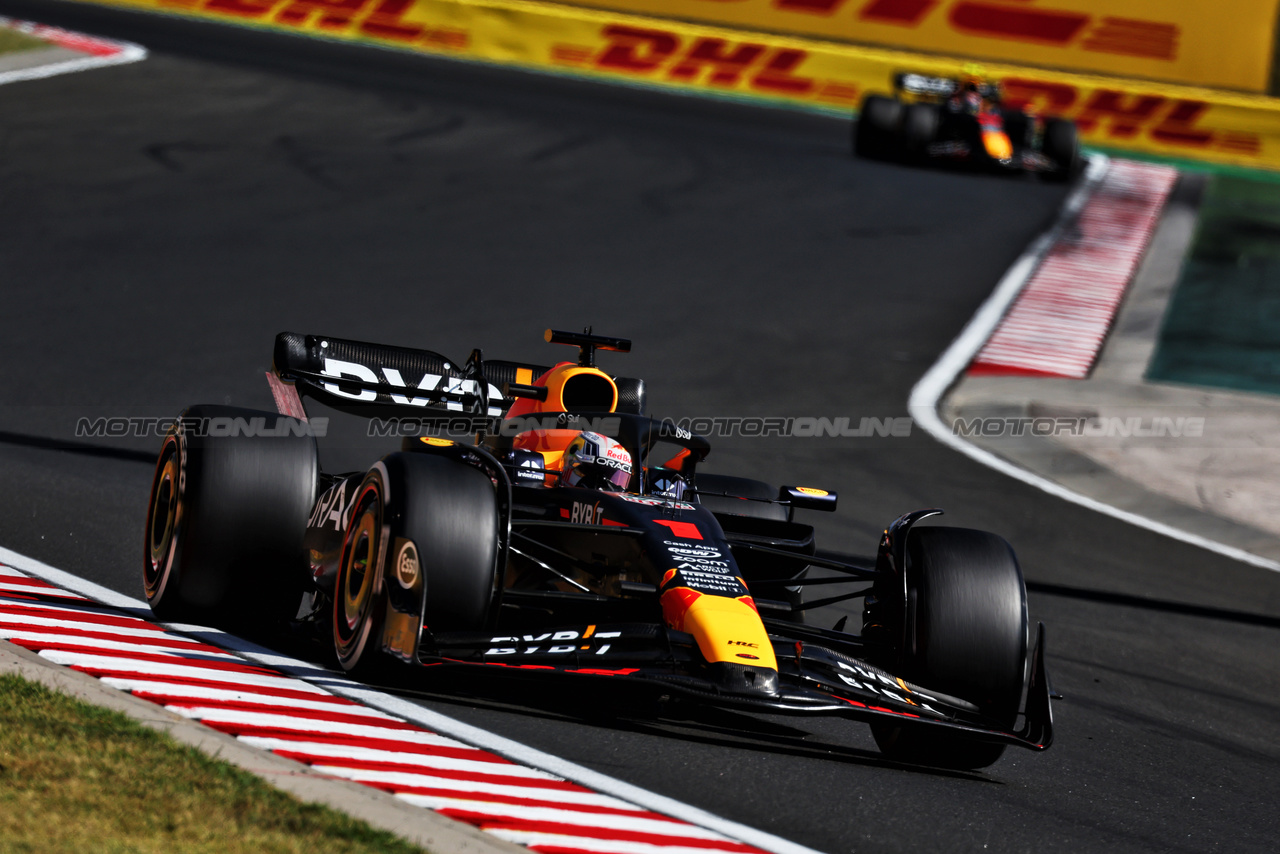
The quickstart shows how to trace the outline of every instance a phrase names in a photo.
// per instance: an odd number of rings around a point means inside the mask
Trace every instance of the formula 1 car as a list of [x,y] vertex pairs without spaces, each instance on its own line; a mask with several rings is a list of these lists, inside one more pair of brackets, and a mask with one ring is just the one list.
[[853,146],[855,155],[874,159],[898,159],[910,162],[943,161],[993,169],[1039,173],[1048,180],[1067,181],[1079,171],[1081,159],[1076,126],[1069,119],[1043,116],[1004,105],[1000,85],[973,77],[958,79],[899,73],[893,77],[893,96],[870,95],[864,98],[854,132]]
[[[989,766],[1010,744],[1044,751],[1053,739],[1043,626],[1030,634],[1023,576],[1010,545],[994,533],[917,524],[941,510],[908,512],[885,528],[875,559],[834,559],[816,554],[813,527],[795,518],[802,511],[834,511],[838,496],[818,488],[782,486],[701,471],[709,441],[671,421],[648,417],[644,381],[612,375],[596,366],[596,351],[629,352],[630,341],[592,334],[546,332],[546,341],[579,347],[578,359],[547,366],[484,360],[479,349],[462,365],[434,352],[290,333],[277,335],[271,383],[279,414],[215,405],[192,406],[173,422],[160,451],[149,507],[143,579],[149,605],[161,619],[231,625],[273,619],[328,643],[345,671],[403,677],[447,667],[645,686],[657,695],[719,708],[803,715],[837,715],[868,721],[883,752],[902,761],[965,769]],[[372,436],[400,436],[400,446],[360,472],[326,473],[318,463],[319,418],[308,419],[301,396],[367,419]],[[806,625],[804,611],[856,598],[863,602],[860,631]],[[804,589],[853,584],[842,594],[806,600]],[[583,471],[603,471],[603,480],[578,479]]]

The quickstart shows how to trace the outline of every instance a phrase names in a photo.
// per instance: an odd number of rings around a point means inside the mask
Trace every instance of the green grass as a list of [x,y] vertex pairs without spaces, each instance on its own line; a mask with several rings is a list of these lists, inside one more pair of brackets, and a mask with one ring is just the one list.
[[15,52],[49,47],[49,44],[39,39],[6,27],[0,27],[0,55]]
[[273,788],[256,777],[139,725],[121,714],[80,702],[13,675],[0,674],[0,851],[17,852],[233,852],[420,852],[419,848],[336,811],[304,803]]
[[1157,348],[1147,373],[1149,379],[1181,383],[1280,394],[1280,184],[1218,173],[1210,178],[1201,206],[1198,227],[1157,342]]

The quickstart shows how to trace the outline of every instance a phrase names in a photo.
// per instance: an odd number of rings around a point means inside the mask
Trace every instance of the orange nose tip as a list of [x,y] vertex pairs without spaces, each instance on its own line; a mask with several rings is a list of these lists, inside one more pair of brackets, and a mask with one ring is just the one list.
[[1012,145],[1007,134],[1001,131],[983,131],[983,138],[984,146],[989,156],[997,160],[1008,160],[1012,158]]

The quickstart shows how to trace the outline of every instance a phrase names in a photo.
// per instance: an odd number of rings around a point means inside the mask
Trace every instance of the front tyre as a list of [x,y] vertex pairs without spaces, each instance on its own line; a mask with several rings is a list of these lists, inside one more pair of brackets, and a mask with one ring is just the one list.
[[1053,162],[1054,168],[1045,174],[1045,178],[1052,181],[1066,182],[1079,173],[1082,164],[1077,129],[1073,122],[1067,119],[1053,117],[1045,120],[1043,146],[1043,154]]
[[[424,631],[482,631],[489,624],[495,596],[501,523],[494,484],[484,472],[456,459],[417,452],[389,454],[366,475],[354,500],[334,591],[333,638],[335,655],[343,669],[364,677],[377,676],[383,667],[382,638],[392,584],[404,608],[411,590],[418,590],[414,616],[422,615]],[[420,587],[405,586],[391,564],[397,543],[411,546],[422,575]]]
[[[906,553],[906,600],[895,672],[913,683],[967,700],[1000,726],[1011,730],[1019,711],[1027,657],[1027,610],[1024,580],[1012,548],[1004,539],[987,532],[959,528],[927,527],[910,530]],[[871,730],[883,754],[900,761],[966,770],[987,767],[999,759],[1006,745],[927,726],[916,726],[894,722],[873,722]]]
[[908,105],[904,111],[902,121],[902,136],[904,152],[907,158],[921,161],[927,159],[930,146],[937,140],[941,122],[941,116],[938,107],[932,104],[919,103]]
[[144,592],[152,609],[161,620],[248,623],[256,617],[278,615],[305,572],[301,541],[317,490],[319,471],[316,444],[305,423],[273,413],[226,406],[203,405],[188,408],[166,436],[157,463],[148,510],[143,575]]
[[875,95],[871,95],[864,99],[853,132],[853,151],[856,156],[864,158],[886,158],[891,156],[902,119],[903,104],[896,99]]

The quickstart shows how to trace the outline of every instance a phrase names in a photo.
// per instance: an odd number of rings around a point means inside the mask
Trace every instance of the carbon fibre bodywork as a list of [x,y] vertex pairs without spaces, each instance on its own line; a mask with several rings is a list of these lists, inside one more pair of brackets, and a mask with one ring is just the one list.
[[[413,667],[456,667],[625,682],[715,707],[804,715],[831,715],[931,729],[972,740],[1046,750],[1053,740],[1043,626],[1029,639],[1020,571],[1013,567],[1022,604],[1018,691],[1026,692],[1020,708],[1000,719],[989,714],[978,697],[959,696],[908,680],[896,664],[911,640],[908,542],[914,525],[937,510],[909,513],[887,526],[874,559],[835,559],[816,555],[813,527],[796,519],[797,512],[835,510],[837,496],[820,489],[765,485],[698,471],[711,449],[705,437],[644,414],[644,382],[609,376],[594,366],[595,349],[628,350],[624,340],[549,331],[546,340],[580,347],[579,362],[546,366],[484,361],[478,350],[462,366],[436,353],[288,333],[277,337],[272,383],[280,411],[306,420],[300,394],[369,418],[410,412],[454,419],[465,414],[479,427],[474,438],[411,435],[367,471],[321,475],[302,542],[306,569],[295,578],[294,628],[333,640],[342,666],[357,670],[374,657]],[[612,437],[629,453],[634,475],[626,492],[563,485],[555,448],[587,428]],[[470,556],[462,578],[443,548],[411,523],[453,502],[444,480],[470,492],[447,534]],[[805,610],[848,600],[863,600],[862,632],[804,625]],[[425,502],[414,491],[441,473],[448,475]],[[804,589],[828,589],[845,586],[838,595],[805,600]]]
[[942,162],[994,171],[1038,173],[1050,180],[1068,180],[1080,170],[1080,151],[1074,123],[1062,118],[1046,117],[1022,107],[1003,102],[1000,85],[985,81],[969,81],[907,73],[894,75],[892,96],[870,95],[864,99],[854,134],[854,153],[860,156],[921,162]]

